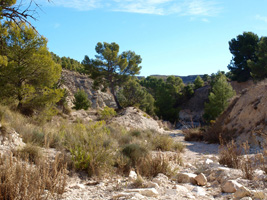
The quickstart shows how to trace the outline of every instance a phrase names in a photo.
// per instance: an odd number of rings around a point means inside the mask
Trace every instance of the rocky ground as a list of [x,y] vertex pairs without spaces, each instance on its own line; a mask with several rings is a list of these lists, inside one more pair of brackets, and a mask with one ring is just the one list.
[[[160,174],[151,180],[144,179],[144,188],[134,188],[132,184],[137,177],[133,170],[128,177],[124,177],[116,176],[100,180],[82,178],[76,175],[69,177],[66,191],[63,195],[62,199],[67,200],[106,199],[133,199],[170,199],[177,200],[196,199],[200,200],[215,199],[240,199],[244,200],[255,199],[267,199],[267,193],[266,184],[267,178],[266,174],[264,175],[263,171],[257,170],[253,180],[249,180],[243,179],[242,170],[232,169],[219,165],[218,160],[218,145],[202,143],[203,142],[185,142],[182,132],[178,130],[164,132],[171,135],[173,139],[183,142],[187,147],[182,156],[184,163],[182,167],[181,165],[175,177],[169,179],[166,175]],[[171,152],[166,152],[163,154],[168,154]]]

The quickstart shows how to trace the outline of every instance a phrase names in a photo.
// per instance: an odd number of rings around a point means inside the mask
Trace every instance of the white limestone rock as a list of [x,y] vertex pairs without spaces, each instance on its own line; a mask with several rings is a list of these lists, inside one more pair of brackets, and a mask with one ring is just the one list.
[[137,175],[135,171],[131,170],[129,174],[129,181],[135,181],[137,179]]
[[196,196],[206,196],[206,191],[201,187],[196,186],[196,187],[193,188],[192,192],[194,192]]
[[195,179],[197,175],[192,173],[178,173],[177,175],[177,179],[178,183],[190,183],[194,185],[198,184],[197,183],[197,181]]

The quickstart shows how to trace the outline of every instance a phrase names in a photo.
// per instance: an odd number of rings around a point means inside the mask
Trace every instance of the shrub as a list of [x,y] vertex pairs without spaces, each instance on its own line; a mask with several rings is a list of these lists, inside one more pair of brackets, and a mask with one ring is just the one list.
[[158,153],[155,157],[150,156],[146,158],[142,158],[138,163],[136,167],[139,174],[146,177],[151,178],[156,176],[160,173],[162,173],[168,176],[170,176],[172,175],[172,171],[169,165],[169,160],[166,158],[165,158],[163,154]]
[[139,130],[134,130],[130,132],[130,136],[131,135],[135,137],[141,137],[141,131]]
[[185,135],[185,141],[203,141],[204,135],[203,131],[201,129],[197,128],[193,128],[191,129],[187,129],[183,130],[183,132]]
[[179,142],[175,142],[173,145],[173,149],[177,152],[181,153],[184,152],[185,146],[183,143]]
[[142,159],[147,158],[147,157],[149,154],[149,153],[148,149],[140,145],[141,144],[129,144],[125,145],[123,149],[122,150],[122,154],[130,159],[131,165],[131,166],[135,167],[138,162]]
[[106,142],[108,139],[109,131],[106,127],[104,122],[100,121],[101,122],[92,123],[86,126],[82,124],[77,124],[73,130],[66,130],[66,133],[64,133],[64,139],[66,144],[65,146],[71,153],[74,164],[76,169],[83,170],[87,171],[88,175],[91,176],[95,175],[100,176],[104,173],[109,171],[112,167],[114,162],[114,157],[113,150]]
[[169,151],[173,149],[174,142],[172,138],[170,136],[166,135],[156,134],[157,135],[153,136],[151,143],[152,143],[152,147],[154,150]]
[[78,90],[75,94],[75,96],[74,94],[75,99],[73,103],[74,103],[74,109],[78,110],[82,109],[87,110],[90,106],[91,108],[91,101],[89,100],[87,95],[84,90],[82,90],[78,89]]
[[129,144],[133,141],[133,137],[131,135],[127,134],[122,136],[121,137],[119,140],[119,144],[122,145]]
[[114,109],[115,108],[111,108],[107,106],[101,111],[99,111],[100,119],[103,120],[108,120],[115,116],[116,116],[117,113],[116,112]]

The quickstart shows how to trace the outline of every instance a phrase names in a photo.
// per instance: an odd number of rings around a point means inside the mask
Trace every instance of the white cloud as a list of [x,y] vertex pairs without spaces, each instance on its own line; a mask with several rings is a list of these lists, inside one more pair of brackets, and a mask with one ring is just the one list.
[[214,1],[206,0],[187,0],[186,2],[185,0],[183,7],[184,7],[183,12],[184,15],[197,16],[212,16],[216,15],[220,12],[221,8],[220,8],[218,3]]
[[167,5],[168,4],[174,1],[175,0],[114,0],[115,3],[116,1],[116,5],[111,9],[114,11],[128,12],[135,13],[151,14],[160,15],[165,15],[165,9]]
[[54,0],[52,4],[59,6],[74,8],[78,10],[83,10],[102,9],[119,12],[123,12],[138,13],[147,14],[162,15],[175,14],[193,16],[207,17],[217,15],[220,11],[219,4],[215,2],[218,0]]
[[99,0],[53,0],[48,4],[51,5],[62,7],[72,8],[83,11],[95,9],[101,7],[101,4]]
[[265,21],[263,22],[267,23],[267,17],[259,15],[256,15],[255,18],[256,19],[261,21]]

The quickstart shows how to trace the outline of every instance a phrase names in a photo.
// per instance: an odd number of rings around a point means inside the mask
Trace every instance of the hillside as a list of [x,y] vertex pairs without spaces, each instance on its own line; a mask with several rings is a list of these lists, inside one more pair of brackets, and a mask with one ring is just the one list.
[[62,87],[66,89],[68,92],[67,102],[70,107],[73,107],[74,95],[77,91],[79,89],[81,89],[85,91],[92,103],[92,107],[93,109],[102,108],[106,106],[113,107],[111,108],[116,108],[116,104],[111,93],[107,92],[103,92],[100,90],[95,90],[93,87],[93,80],[88,77],[87,75],[83,75],[77,72],[62,69],[62,79],[63,85]]
[[214,125],[210,130],[215,136],[221,135],[225,140],[229,140],[234,137],[240,143],[248,141],[250,145],[256,147],[260,146],[262,147],[266,144],[267,132],[267,82],[266,80],[246,90],[243,90],[243,92],[233,100],[231,104],[226,111],[222,114]]
[[[173,75],[176,77],[180,77],[183,81],[185,84],[191,83],[195,81],[193,80],[195,80],[197,76],[200,76],[202,79],[203,75],[193,75],[183,76]],[[164,80],[168,78],[170,76],[166,75],[150,75],[151,77],[160,78],[164,79]]]

